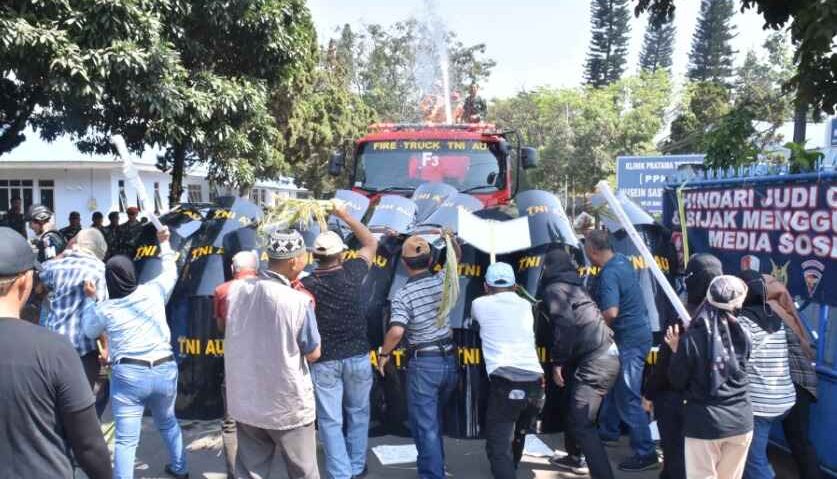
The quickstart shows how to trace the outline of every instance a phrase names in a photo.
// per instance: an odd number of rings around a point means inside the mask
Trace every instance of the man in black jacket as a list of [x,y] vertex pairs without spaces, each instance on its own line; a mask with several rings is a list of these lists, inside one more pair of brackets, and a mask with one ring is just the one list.
[[[670,347],[663,342],[660,346],[657,362],[647,380],[644,392],[644,399],[652,402],[660,434],[660,443],[663,450],[664,463],[660,475],[660,479],[686,479],[683,424],[684,420],[683,392],[673,388],[668,379],[667,372],[672,354]],[[700,253],[692,256],[689,261],[685,272],[686,296],[686,308],[693,316],[704,300],[710,283],[714,278],[723,274],[722,265],[719,259],[709,253]],[[667,315],[663,330],[665,331],[670,326],[683,326],[679,316],[673,313]]]
[[546,253],[542,280],[543,300],[553,329],[554,345],[551,354],[553,365],[553,379],[559,387],[569,386],[568,430],[565,434],[565,444],[569,455],[564,458],[551,461],[557,466],[576,472],[584,465],[578,454],[579,447],[586,457],[590,475],[595,479],[605,479],[614,478],[606,451],[599,437],[596,425],[599,408],[604,397],[615,382],[619,369],[618,354],[613,346],[613,333],[605,323],[596,304],[588,295],[577,272],[577,265],[564,250],[558,249]]

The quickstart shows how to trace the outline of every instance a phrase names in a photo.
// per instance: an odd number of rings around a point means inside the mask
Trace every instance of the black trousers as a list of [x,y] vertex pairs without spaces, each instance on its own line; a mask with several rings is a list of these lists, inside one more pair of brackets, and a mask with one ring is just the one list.
[[654,413],[659,428],[661,445],[664,457],[663,465],[660,475],[660,479],[686,479],[684,447],[685,441],[683,429],[684,425],[684,413],[683,394],[673,391],[660,391],[654,401]]
[[526,434],[532,429],[544,403],[544,390],[542,381],[516,382],[497,376],[489,376],[490,382],[485,422],[486,450],[494,479],[514,479],[516,475],[516,468],[522,456]]
[[95,397],[95,406],[97,415],[100,419],[107,406],[110,394],[110,384],[106,369],[101,364],[99,360],[99,354],[96,350],[81,356],[81,360],[86,377]]
[[809,438],[810,405],[815,399],[808,391],[796,385],[796,402],[782,422],[784,433],[793,457],[796,463],[800,479],[819,479],[823,477],[818,465],[818,461],[816,451]]
[[580,451],[585,455],[592,479],[610,479],[614,477],[607,453],[598,433],[597,420],[602,400],[615,383],[619,370],[619,357],[605,353],[596,358],[582,362],[576,368],[569,381],[569,390],[568,429],[565,435],[565,446],[569,454],[578,455]]

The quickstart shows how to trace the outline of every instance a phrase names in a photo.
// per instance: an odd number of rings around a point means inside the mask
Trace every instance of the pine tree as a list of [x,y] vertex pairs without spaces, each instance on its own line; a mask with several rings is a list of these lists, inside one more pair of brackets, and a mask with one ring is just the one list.
[[619,79],[624,72],[630,37],[630,21],[629,0],[592,0],[591,7],[591,18],[592,36],[585,68],[585,79],[588,84],[595,87],[601,87]]
[[694,34],[690,56],[690,62],[687,76],[693,81],[711,81],[722,84],[726,84],[733,73],[733,51],[729,41],[735,37],[732,21],[735,11],[733,0],[702,0],[700,17]]
[[646,71],[653,72],[659,69],[663,69],[670,70],[672,63],[672,57],[674,45],[675,28],[672,15],[664,24],[655,23],[653,17],[649,16],[648,24],[645,32],[642,50],[640,54],[639,64],[642,71]]

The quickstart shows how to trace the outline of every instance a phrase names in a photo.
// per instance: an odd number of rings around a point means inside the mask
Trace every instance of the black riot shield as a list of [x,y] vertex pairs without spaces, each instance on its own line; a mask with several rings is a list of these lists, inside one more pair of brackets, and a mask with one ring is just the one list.
[[432,183],[425,183],[419,186],[414,192],[411,199],[416,203],[417,207],[416,221],[418,225],[423,222],[450,197],[458,193],[458,190],[454,187],[445,183],[434,182]]
[[382,232],[388,230],[400,234],[406,234],[414,223],[415,219],[417,206],[412,200],[396,195],[383,195],[375,207],[367,225],[372,232]]
[[223,335],[218,331],[214,316],[213,294],[215,288],[227,279],[229,268],[224,259],[225,255],[224,247],[234,243],[247,247],[251,233],[235,234],[239,230],[252,228],[261,217],[261,209],[256,205],[242,198],[221,198],[217,207],[209,211],[197,232],[191,237],[178,284],[168,305],[168,314],[172,335],[173,348],[179,364],[178,396],[176,406],[178,417],[186,419],[213,419],[223,416],[223,405],[220,394],[223,375]]
[[458,230],[458,215],[461,208],[471,213],[481,210],[483,206],[482,202],[470,195],[461,193],[455,193],[447,199],[420,224],[422,225],[433,226],[443,228],[448,228],[455,232]]
[[[342,201],[346,204],[347,210],[352,217],[358,221],[362,221],[369,207],[370,200],[365,196],[350,190],[336,190],[334,198]],[[352,233],[345,222],[332,215],[328,220],[329,229],[339,232],[342,238],[346,238]]]
[[[198,208],[187,205],[182,205],[176,209],[160,217],[160,222],[169,228],[170,234],[170,244],[173,250],[178,253],[187,248],[192,236],[199,230],[204,218],[205,208]],[[156,277],[162,271],[159,256],[159,247],[156,235],[156,229],[150,222],[142,228],[141,235],[135,255],[134,261],[138,282],[142,284]],[[178,260],[180,267],[186,255],[180,254]]]

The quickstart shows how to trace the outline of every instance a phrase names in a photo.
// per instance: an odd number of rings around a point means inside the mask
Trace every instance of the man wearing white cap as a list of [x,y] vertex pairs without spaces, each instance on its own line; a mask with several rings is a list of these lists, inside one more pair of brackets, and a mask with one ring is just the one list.
[[521,457],[526,433],[533,426],[544,404],[543,369],[537,357],[534,330],[534,321],[531,304],[517,295],[515,273],[508,263],[498,262],[489,266],[485,278],[485,288],[487,295],[473,301],[471,309],[472,318],[478,327],[490,385],[486,416],[486,450],[490,463],[493,476],[498,479],[516,478],[516,469]]
[[333,213],[348,225],[360,245],[357,257],[343,260],[346,246],[338,234],[332,231],[321,233],[314,242],[313,253],[318,265],[312,274],[302,280],[303,286],[314,295],[318,327],[322,341],[322,353],[319,361],[311,366],[312,379],[315,387],[319,435],[325,454],[326,477],[333,479],[348,479],[364,475],[366,470],[366,457],[370,412],[369,395],[373,380],[372,367],[369,356],[370,347],[367,335],[367,322],[363,311],[364,297],[361,287],[377,252],[378,242],[363,224],[354,218],[341,205]]

